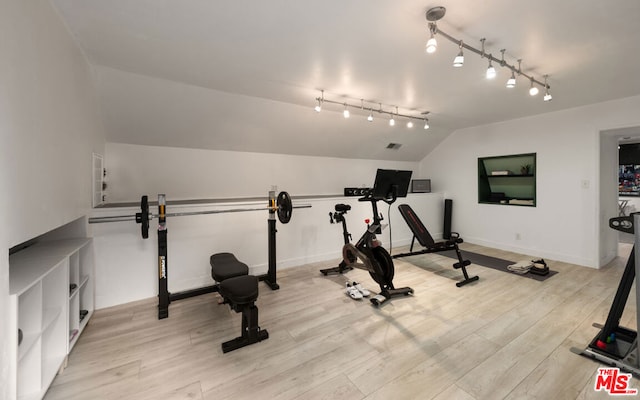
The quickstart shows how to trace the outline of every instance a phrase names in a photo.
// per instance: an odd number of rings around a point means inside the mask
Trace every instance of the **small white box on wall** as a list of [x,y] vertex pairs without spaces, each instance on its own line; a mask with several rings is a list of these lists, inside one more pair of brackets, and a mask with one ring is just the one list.
[[92,155],[92,207],[96,207],[104,203],[104,163],[103,156],[94,152]]
[[411,182],[411,192],[414,193],[430,193],[431,191],[431,183],[430,179],[413,179]]

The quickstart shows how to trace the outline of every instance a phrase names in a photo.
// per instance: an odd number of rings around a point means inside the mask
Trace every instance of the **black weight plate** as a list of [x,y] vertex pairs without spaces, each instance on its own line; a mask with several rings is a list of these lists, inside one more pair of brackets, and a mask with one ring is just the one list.
[[147,239],[149,236],[149,209],[148,198],[145,194],[141,199],[141,213],[136,214],[136,222],[141,224],[141,232],[143,239]]
[[292,204],[291,199],[288,193],[283,191],[278,194],[277,201],[277,206],[278,210],[277,213],[279,221],[284,224],[288,223],[290,221],[292,214]]

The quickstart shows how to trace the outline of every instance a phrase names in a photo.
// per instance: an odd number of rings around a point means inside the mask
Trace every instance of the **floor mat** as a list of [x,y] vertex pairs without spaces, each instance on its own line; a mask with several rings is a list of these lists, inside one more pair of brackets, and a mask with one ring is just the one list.
[[[508,271],[507,266],[517,263],[516,262],[493,257],[467,251],[460,250],[464,260],[468,259],[471,263],[505,272],[511,274],[533,279],[539,281],[543,281],[558,273],[559,272],[550,270],[548,274],[544,276],[532,274],[533,273],[519,274]],[[453,250],[449,251],[438,253],[457,260],[456,252]]]

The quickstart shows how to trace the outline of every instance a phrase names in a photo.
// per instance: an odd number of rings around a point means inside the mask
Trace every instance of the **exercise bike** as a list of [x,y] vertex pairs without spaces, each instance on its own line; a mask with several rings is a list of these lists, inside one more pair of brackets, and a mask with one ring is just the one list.
[[378,213],[377,202],[382,201],[390,205],[395,202],[398,197],[406,197],[411,171],[378,170],[374,187],[366,196],[357,200],[364,202],[370,202],[372,206],[373,220],[356,244],[346,243],[342,250],[343,263],[347,266],[367,270],[372,278],[380,287],[380,293],[370,299],[373,305],[378,306],[393,297],[400,296],[405,296],[415,293],[411,287],[395,288],[393,284],[393,279],[395,271],[392,257],[376,238],[376,234],[381,234],[383,226],[381,222],[384,218]]
[[[342,225],[344,244],[348,244],[351,240],[352,236],[347,229],[345,214],[350,210],[351,210],[351,206],[347,204],[336,204],[334,208],[336,212],[329,212],[330,222],[331,224],[336,223],[341,223]],[[353,268],[349,266],[342,260],[337,267],[322,269],[320,271],[324,276],[335,273],[340,274],[352,270]],[[356,261],[354,257],[350,258],[351,263]]]

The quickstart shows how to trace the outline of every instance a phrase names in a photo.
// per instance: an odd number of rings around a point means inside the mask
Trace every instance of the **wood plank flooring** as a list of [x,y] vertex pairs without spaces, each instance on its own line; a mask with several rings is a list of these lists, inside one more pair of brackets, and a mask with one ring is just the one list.
[[[173,302],[168,319],[158,320],[155,298],[97,311],[69,357],[67,368],[58,375],[44,398],[48,400],[101,399],[196,399],[200,400],[249,399],[435,399],[439,400],[506,399],[608,399],[607,393],[593,391],[598,363],[570,352],[571,347],[584,348],[597,332],[592,322],[604,323],[631,247],[621,243],[621,256],[601,271],[548,260],[550,268],[560,273],[543,282],[471,264],[469,271],[481,280],[461,288],[454,286],[461,273],[451,267],[452,259],[435,254],[396,259],[396,286],[412,286],[415,296],[394,299],[377,309],[366,301],[354,301],[344,294],[345,279],[360,281],[371,290],[377,289],[367,272],[355,269],[344,276],[322,276],[318,270],[338,263],[311,264],[278,272],[279,291],[272,291],[261,283],[258,302],[260,326],[269,331],[270,339],[226,354],[221,353],[220,344],[239,335],[241,317],[226,306],[217,304],[217,293]],[[532,257],[464,243],[462,249],[516,261]],[[635,329],[635,298],[632,292],[621,324]],[[640,388],[640,381],[634,377],[630,387]]]

